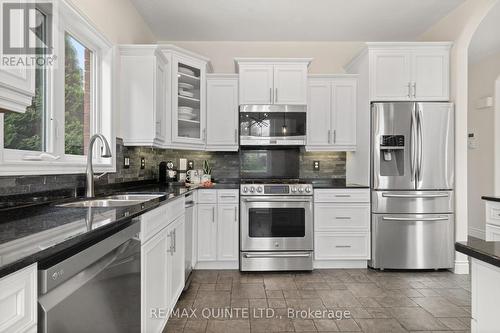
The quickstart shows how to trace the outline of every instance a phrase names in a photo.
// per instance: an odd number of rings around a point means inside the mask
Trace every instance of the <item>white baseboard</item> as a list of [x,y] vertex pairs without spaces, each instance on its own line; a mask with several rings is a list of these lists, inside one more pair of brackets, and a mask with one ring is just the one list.
[[197,262],[197,263],[195,267],[196,270],[230,270],[239,269],[239,261],[205,261],[201,262]]
[[473,227],[469,227],[468,230],[468,234],[474,237],[479,238],[485,240],[486,236],[485,233],[485,229],[477,228]]
[[335,268],[342,269],[367,268],[367,261],[365,260],[315,260],[312,266],[316,269],[333,269]]
[[453,273],[457,274],[461,274],[465,275],[466,274],[470,274],[470,270],[469,259],[465,254],[457,252],[455,252],[455,260],[454,264]]

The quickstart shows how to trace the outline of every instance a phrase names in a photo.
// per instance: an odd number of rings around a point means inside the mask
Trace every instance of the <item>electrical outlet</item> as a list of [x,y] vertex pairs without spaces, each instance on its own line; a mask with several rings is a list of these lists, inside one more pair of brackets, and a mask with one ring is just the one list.
[[126,169],[130,168],[130,158],[128,157],[124,157],[124,169]]
[[192,160],[188,160],[187,165],[187,170],[191,170],[194,169],[194,161]]
[[320,171],[320,161],[313,161],[313,171]]
[[141,169],[145,169],[146,162],[144,157],[141,157],[141,163],[140,167]]

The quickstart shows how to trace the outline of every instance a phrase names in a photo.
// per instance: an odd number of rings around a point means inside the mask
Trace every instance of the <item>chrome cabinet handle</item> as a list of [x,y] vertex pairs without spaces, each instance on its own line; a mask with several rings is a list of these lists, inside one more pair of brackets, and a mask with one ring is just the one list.
[[236,195],[222,195],[219,197],[224,198],[236,198]]
[[426,218],[404,218],[388,217],[384,217],[381,219],[388,221],[416,221],[414,222],[423,221],[440,221],[449,220],[449,218],[447,217]]
[[382,193],[382,197],[393,198],[432,198],[445,197],[449,197],[449,194],[445,193],[435,194],[425,194],[421,195],[417,194],[392,194]]
[[416,82],[413,82],[413,86],[412,84],[413,88],[413,97],[416,98],[416,94],[417,90],[416,86]]
[[275,96],[274,97],[275,103],[278,103],[278,88],[275,88]]
[[335,145],[336,141],[336,130],[333,130],[333,142]]
[[174,229],[173,234],[173,251],[175,254],[176,250],[176,229]]
[[335,217],[335,219],[340,220],[349,220],[352,218],[350,217],[344,217],[339,216]]
[[343,198],[351,197],[351,195],[345,194],[336,194],[335,197],[345,197]]
[[334,247],[339,248],[350,248],[353,246],[347,245],[337,245]]
[[238,131],[239,130],[235,129],[234,137],[235,139],[235,143],[238,143]]
[[331,130],[328,130],[328,143],[331,144],[331,136],[332,138],[331,134]]
[[269,87],[269,92],[270,104],[273,104],[273,92],[272,90],[274,89],[270,88]]
[[238,209],[236,206],[234,210],[235,210],[235,222],[238,222]]
[[411,98],[411,82],[407,82],[409,83],[407,84],[408,92],[407,97],[410,98]]
[[173,231],[172,231],[168,233],[167,237],[170,238],[170,245],[168,251],[167,249],[167,253],[170,253],[172,256],[174,252],[173,241]]
[[212,207],[212,222],[215,222],[215,207]]

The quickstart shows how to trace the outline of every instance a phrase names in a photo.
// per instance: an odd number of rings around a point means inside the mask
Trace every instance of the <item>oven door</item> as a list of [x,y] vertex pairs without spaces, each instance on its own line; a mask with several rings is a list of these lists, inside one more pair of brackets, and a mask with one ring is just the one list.
[[302,196],[291,197],[275,196],[263,196],[259,197],[242,197],[241,202],[241,251],[280,251],[303,250],[313,250],[313,208],[312,197]]

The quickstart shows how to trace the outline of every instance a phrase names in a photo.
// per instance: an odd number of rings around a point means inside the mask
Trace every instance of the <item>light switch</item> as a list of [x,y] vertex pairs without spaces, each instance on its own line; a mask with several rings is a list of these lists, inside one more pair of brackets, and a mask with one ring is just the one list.
[[130,158],[128,157],[124,157],[124,168],[126,169],[130,168]]
[[316,171],[320,171],[320,161],[313,161],[313,170]]

